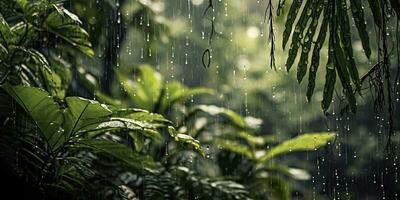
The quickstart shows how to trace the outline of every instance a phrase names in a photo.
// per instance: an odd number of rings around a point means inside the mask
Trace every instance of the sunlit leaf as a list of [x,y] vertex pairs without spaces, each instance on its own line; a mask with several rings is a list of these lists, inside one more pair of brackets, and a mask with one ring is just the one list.
[[246,121],[243,117],[231,110],[226,108],[220,107],[213,105],[200,105],[193,107],[191,112],[201,111],[206,113],[212,116],[221,115],[225,117],[230,121],[240,128],[244,128],[247,127]]
[[180,83],[176,81],[172,81],[172,82],[165,84],[164,88],[163,89],[163,96],[162,96],[159,109],[158,109],[160,113],[163,113],[170,107],[174,104],[185,100],[188,98],[192,98],[197,95],[206,94],[211,94],[214,92],[210,89],[206,88],[189,88]]
[[162,75],[153,69],[148,65],[139,65],[139,71],[138,75],[134,79],[134,81],[129,80],[127,76],[120,73],[118,73],[118,77],[122,83],[122,86],[126,91],[136,107],[151,111],[154,111],[155,106],[158,101],[161,94],[162,82]]
[[269,150],[265,155],[260,158],[260,162],[264,162],[268,160],[281,154],[286,153],[298,151],[314,150],[324,145],[335,138],[335,134],[333,133],[312,133],[308,134],[304,134],[289,140],[283,142]]

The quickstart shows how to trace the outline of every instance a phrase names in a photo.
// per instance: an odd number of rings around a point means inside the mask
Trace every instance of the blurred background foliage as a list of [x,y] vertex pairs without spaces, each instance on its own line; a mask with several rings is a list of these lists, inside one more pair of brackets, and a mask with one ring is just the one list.
[[[358,110],[357,114],[341,114],[342,101],[337,90],[331,107],[325,115],[320,107],[325,74],[323,70],[318,71],[314,95],[309,103],[306,99],[306,83],[297,84],[295,72],[287,73],[285,67],[288,52],[280,47],[284,25],[289,6],[283,7],[282,14],[274,19],[275,44],[276,70],[269,67],[270,51],[268,39],[269,30],[263,16],[268,2],[260,1],[214,1],[214,11],[207,13],[215,19],[215,33],[210,44],[211,24],[203,15],[209,1],[203,0],[185,1],[142,1],[152,12],[133,17],[131,13],[138,3],[134,1],[120,4],[120,16],[125,19],[125,39],[118,48],[119,59],[115,61],[116,71],[127,72],[135,71],[140,63],[149,63],[162,73],[167,81],[178,80],[187,85],[214,88],[216,95],[202,98],[192,97],[188,104],[196,102],[217,104],[234,110],[243,115],[261,118],[263,122],[260,133],[274,133],[279,141],[300,133],[318,131],[337,131],[337,139],[327,152],[304,156],[285,157],[282,162],[300,167],[304,167],[312,171],[312,178],[302,187],[311,188],[313,194],[322,194],[327,197],[377,198],[397,196],[399,191],[397,173],[398,156],[388,157],[385,152],[386,140],[386,117],[374,112],[372,95],[367,92],[361,97],[357,97]],[[378,30],[372,26],[374,21],[368,5],[364,2],[366,23],[372,51],[369,60],[364,54],[361,41],[358,35],[352,34],[352,44],[355,59],[360,75],[364,74],[377,62],[378,54],[376,50]],[[76,5],[78,14],[90,22],[88,13],[101,13],[91,2],[84,5]],[[211,48],[212,54],[211,68],[206,69],[202,67],[201,55],[206,48]],[[389,43],[397,44],[395,20],[393,16],[389,21],[388,36]],[[324,66],[327,61],[328,51],[326,46],[321,52],[320,64]],[[392,52],[391,57],[393,69],[396,64],[396,54]],[[356,32],[355,22],[351,22],[351,32]],[[399,92],[395,96],[395,106],[399,104]],[[94,34],[105,35],[97,29]],[[399,115],[395,114],[395,121],[399,121]],[[398,142],[399,138],[395,136],[393,143]],[[89,25],[88,30],[94,29],[94,25]],[[160,21],[149,21],[152,17]],[[86,9],[92,12],[78,12]],[[276,9],[278,1],[273,4]],[[398,123],[394,130],[398,131]]]
[[[289,6],[283,7],[282,14],[274,19],[276,70],[270,67],[270,44],[268,40],[269,29],[263,17],[268,1],[238,1],[218,0],[214,1],[212,10],[203,15],[209,2],[205,0],[176,0],[172,1],[152,0],[90,0],[86,1],[72,0],[63,2],[65,7],[77,15],[82,22],[82,26],[88,33],[95,54],[91,57],[58,44],[48,56],[54,58],[54,63],[65,63],[72,78],[66,93],[99,101],[118,108],[127,107],[138,108],[161,114],[176,125],[176,131],[170,139],[160,140],[155,147],[145,142],[132,144],[138,150],[153,155],[156,161],[164,164],[161,172],[140,177],[130,173],[124,174],[123,184],[135,189],[141,181],[163,188],[155,192],[152,187],[141,190],[133,190],[133,194],[150,199],[167,199],[175,196],[156,195],[169,190],[169,186],[180,182],[182,186],[194,184],[189,192],[175,193],[191,200],[192,190],[200,199],[209,198],[205,192],[210,185],[218,188],[215,196],[229,194],[230,189],[238,193],[231,193],[236,198],[247,198],[247,193],[242,191],[242,184],[252,191],[251,198],[264,199],[266,194],[273,199],[397,199],[400,192],[398,181],[399,125],[395,123],[393,140],[394,150],[390,156],[385,150],[387,139],[387,117],[374,111],[373,98],[369,92],[357,97],[357,114],[342,113],[343,102],[337,89],[331,106],[325,114],[321,108],[325,78],[324,70],[318,70],[314,94],[308,103],[306,97],[307,83],[298,84],[295,71],[287,72],[285,65],[289,52],[280,47]],[[259,150],[265,148],[269,150],[290,138],[301,137],[304,132],[336,132],[335,140],[321,150],[293,153],[270,160]],[[359,74],[364,74],[377,63],[378,30],[373,28],[373,12],[365,11],[372,52],[369,59],[365,56],[360,38],[356,34],[352,34],[352,45]],[[185,142],[185,134],[197,139],[187,141],[196,147],[198,139],[203,146],[204,157],[177,144],[168,144],[169,140],[175,137]],[[396,20],[392,16],[388,32],[389,43],[397,43]],[[201,56],[206,48],[211,49],[211,66],[204,69]],[[328,46],[326,42],[321,52],[320,66],[325,66],[328,59]],[[210,43],[211,24],[207,18],[213,18],[215,30]],[[396,64],[396,53],[391,53],[392,69]],[[398,108],[400,95],[396,92],[394,105]],[[230,182],[222,182],[214,177],[228,177]],[[356,33],[356,25],[351,21],[351,31]],[[400,120],[400,115],[395,111],[395,122]],[[135,135],[134,141],[144,140]],[[239,133],[232,138],[229,132]],[[203,193],[196,190],[203,187]],[[272,6],[278,7],[276,0]],[[369,8],[365,2],[365,10]]]

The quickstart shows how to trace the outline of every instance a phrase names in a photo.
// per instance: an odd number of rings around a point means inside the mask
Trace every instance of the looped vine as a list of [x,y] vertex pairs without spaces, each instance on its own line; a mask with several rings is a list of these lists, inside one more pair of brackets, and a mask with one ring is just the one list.
[[[209,34],[208,45],[210,46],[212,42],[213,37],[215,32],[215,24],[214,26],[215,19],[213,15],[210,19],[206,17],[210,10],[214,13],[214,9],[213,0],[209,0],[208,2],[208,6],[206,8],[203,13],[203,18],[205,18],[209,20],[211,24],[211,29]],[[204,68],[209,68],[211,64],[211,57],[212,59],[211,52],[211,48],[208,48],[203,52],[202,57],[202,63]],[[207,63],[206,61],[207,59]]]

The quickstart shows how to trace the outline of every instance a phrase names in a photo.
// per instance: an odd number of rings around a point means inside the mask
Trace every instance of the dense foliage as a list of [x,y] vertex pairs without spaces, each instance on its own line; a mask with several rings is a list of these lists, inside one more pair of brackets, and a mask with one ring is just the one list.
[[[17,187],[24,191],[14,196],[44,199],[291,199],[291,195],[310,191],[297,186],[299,181],[311,179],[311,175],[304,169],[292,166],[277,159],[284,154],[300,151],[310,151],[312,155],[318,148],[334,142],[337,134],[330,132],[302,133],[285,140],[278,139],[279,135],[262,133],[263,120],[248,115],[247,110],[244,115],[226,106],[194,102],[195,98],[219,96],[219,92],[205,87],[190,87],[160,72],[164,68],[152,60],[151,53],[155,46],[166,43],[174,37],[172,23],[159,14],[159,5],[152,1],[101,1],[92,6],[94,1],[5,0],[0,2],[0,163],[4,168],[1,173],[6,190]],[[376,85],[386,79],[385,86],[376,86],[378,105],[387,100],[390,136],[393,132],[392,83],[389,70],[385,21],[388,13],[399,13],[396,1],[369,1],[376,25],[382,33],[379,53],[382,58],[372,70],[360,78],[353,52],[347,1],[308,0],[304,1],[293,0],[288,11],[283,34],[283,48],[291,39],[288,59],[286,63],[287,71],[298,60],[297,79],[300,83],[309,70],[307,98],[310,102],[316,85],[317,70],[320,65],[320,52],[328,40],[328,59],[322,103],[323,111],[327,112],[333,99],[337,75],[343,88],[343,95],[347,102],[341,111],[356,111],[356,94],[362,94],[362,83],[369,77]],[[130,32],[144,34],[146,48],[141,50],[141,62],[128,67],[121,67],[120,49]],[[208,41],[198,46],[206,51],[198,56],[207,69],[213,65],[212,55],[218,54],[213,51],[215,28],[214,3],[210,0],[201,16],[211,21]],[[365,54],[369,58],[372,52],[365,21],[365,14],[361,1],[354,0],[349,5]],[[282,13],[286,1],[281,1],[277,4],[278,14]],[[271,31],[273,5],[270,0],[269,8]],[[272,44],[274,36],[272,31],[270,37]],[[300,59],[296,57],[301,47]]]

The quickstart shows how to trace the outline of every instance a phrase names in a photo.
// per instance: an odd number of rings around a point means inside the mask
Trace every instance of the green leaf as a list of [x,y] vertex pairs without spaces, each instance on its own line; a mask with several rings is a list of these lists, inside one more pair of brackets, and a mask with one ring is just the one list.
[[157,142],[161,142],[162,138],[161,134],[156,130],[156,126],[148,122],[144,121],[135,120],[126,118],[118,118],[112,117],[106,121],[101,123],[95,129],[89,130],[92,132],[99,132],[103,133],[107,131],[122,131],[126,130],[140,133],[155,140]]
[[172,81],[172,82],[166,84],[163,89],[161,101],[159,109],[158,108],[159,113],[163,113],[169,108],[176,103],[180,102],[197,95],[206,94],[212,94],[213,90],[206,88],[189,88],[180,83],[176,81]]
[[221,107],[218,107],[214,105],[199,105],[194,107],[193,106],[191,113],[198,112],[196,111],[201,111],[206,113],[212,116],[221,115],[225,117],[229,120],[235,125],[241,128],[245,128],[249,126],[246,124],[246,120],[241,116],[233,111],[229,109]]
[[63,119],[62,113],[57,103],[50,97],[48,93],[40,89],[31,87],[21,86],[16,86],[4,85],[3,87],[7,92],[11,96],[16,100],[21,107],[30,115],[40,129],[51,148],[54,148],[62,143],[65,136],[64,131],[61,127],[62,127]]
[[92,50],[92,46],[89,40],[89,36],[87,32],[81,27],[81,22],[78,17],[64,8],[55,4],[52,5],[56,11],[51,12],[46,18],[45,22],[43,25],[46,30],[58,36],[78,49],[85,54],[91,57],[94,56],[94,51]]
[[[346,62],[344,69],[348,70],[349,73],[352,80],[356,87],[357,88],[361,87],[360,86],[360,82],[358,70],[357,70],[353,54],[352,42],[351,37],[350,23],[348,17],[346,0],[342,0],[341,4],[338,9],[338,12],[339,16],[343,16],[339,23],[341,30],[341,41],[344,54],[343,58],[345,58],[345,64]],[[335,44],[340,47],[340,45],[336,43]],[[337,54],[335,49],[335,55]]]
[[158,102],[159,98],[161,94],[162,82],[162,78],[161,74],[154,70],[151,66],[147,65],[140,65],[139,68],[139,73],[134,81],[129,80],[126,76],[121,73],[117,73],[119,79],[122,83],[122,86],[126,91],[136,107],[150,111],[154,111],[155,106]]
[[232,140],[217,138],[219,139],[214,139],[213,138],[212,143],[219,148],[232,152],[245,156],[250,159],[254,159],[254,157],[253,153],[249,147],[236,141]]
[[142,149],[144,145],[144,139],[143,134],[136,132],[129,132],[129,136],[131,137],[133,141],[135,146],[135,150],[138,152],[140,152]]
[[[289,55],[286,63],[286,67],[287,71],[289,71],[293,64],[296,58],[298,50],[300,46],[303,33],[306,28],[307,23],[311,17],[312,15],[313,8],[315,4],[313,0],[310,0],[306,1],[305,5],[299,19],[295,27],[294,32],[292,36],[292,40],[289,51]],[[292,5],[296,2],[293,2],[292,4]],[[285,34],[284,32],[284,36],[285,38]],[[290,14],[289,14],[287,15],[292,15]]]
[[285,48],[287,42],[290,36],[294,22],[297,16],[298,11],[299,11],[302,4],[302,1],[300,0],[293,0],[289,11],[287,17],[285,25],[285,29],[283,35],[282,48]]
[[65,98],[65,95],[71,81],[71,76],[70,65],[64,60],[55,56],[53,54],[49,60],[52,71],[46,71],[42,70],[44,74],[45,79],[47,79],[47,89],[52,96],[57,98],[61,100]]
[[311,177],[311,175],[306,171],[302,169],[289,167],[284,165],[277,164],[273,164],[267,163],[269,164],[263,163],[258,163],[257,169],[257,173],[258,171],[261,175],[264,171],[271,172],[277,172],[277,173],[285,175],[296,180],[309,180]]
[[307,71],[308,60],[308,56],[310,51],[314,35],[318,26],[318,21],[321,13],[324,8],[324,0],[318,0],[318,3],[316,3],[316,8],[313,9],[312,14],[312,19],[307,31],[306,32],[303,41],[301,56],[299,61],[297,73],[297,79],[299,83],[301,82]]
[[46,70],[42,70],[42,74],[44,78],[44,82],[46,86],[46,89],[50,92],[51,96],[56,97],[59,99],[64,99],[65,95],[65,89],[63,89],[63,85],[61,79],[61,77],[57,74],[53,72],[50,72]]
[[309,77],[307,91],[307,98],[308,102],[310,102],[315,88],[315,83],[317,71],[319,66],[320,56],[320,52],[324,44],[327,33],[328,25],[328,20],[329,16],[327,12],[327,7],[325,7],[324,12],[325,15],[322,22],[318,37],[315,43],[312,55],[311,63],[309,71]]
[[42,68],[39,69],[43,70],[47,70],[49,72],[51,72],[50,66],[48,62],[46,57],[41,53],[38,51],[34,49],[26,49],[25,47],[19,46],[12,46],[12,48],[15,52],[17,50],[26,53],[29,58],[32,59],[33,63],[36,64],[34,67],[35,69],[36,65]]
[[368,0],[374,20],[375,24],[380,28],[382,27],[382,17],[380,1],[374,0]]
[[325,132],[327,133],[314,133],[304,134],[289,140],[285,141],[269,150],[266,154],[259,159],[260,162],[264,162],[278,155],[285,153],[299,151],[314,150],[324,145],[329,141],[335,138],[335,134],[333,133],[329,133]]
[[323,94],[323,99],[321,103],[322,108],[325,113],[328,109],[332,101],[334,91],[336,80],[336,73],[335,66],[332,60],[333,58],[334,60],[333,53],[333,47],[331,47],[331,43],[330,42],[329,47],[330,51],[327,65],[326,66],[326,72],[324,89]]
[[130,109],[119,109],[114,111],[113,114],[114,117],[120,117],[127,118],[140,121],[145,121],[151,123],[156,126],[158,127],[162,127],[166,125],[170,125],[174,124],[172,122],[161,115],[156,113],[151,113],[145,110],[132,108],[128,108]]
[[350,79],[348,72],[345,66],[346,66],[346,60],[344,56],[343,52],[338,43],[334,43],[335,56],[335,60],[334,62],[336,66],[335,67],[337,71],[340,80],[343,87],[344,93],[347,100],[350,106],[351,111],[354,113],[356,112],[356,100],[355,95],[351,86]]
[[276,141],[275,137],[274,135],[270,135],[256,136],[249,132],[245,131],[240,131],[238,136],[246,140],[247,142],[248,143],[253,146],[261,146],[266,144],[267,143],[271,143]]
[[9,39],[10,40],[12,36],[13,38],[13,34],[8,23],[7,22],[1,14],[0,12],[0,42],[1,40],[3,44],[7,44]]
[[180,133],[177,132],[174,127],[170,126],[168,126],[168,132],[172,138],[173,137],[176,140],[174,141],[186,143],[191,145],[192,146],[197,150],[198,150],[204,157],[205,153],[201,147],[201,146],[200,142],[189,135],[184,134]]
[[95,95],[97,100],[100,102],[110,105],[118,107],[122,105],[121,101],[104,93],[100,91],[95,91]]
[[86,99],[79,97],[66,97],[66,101],[68,108],[64,110],[65,122],[64,128],[67,132],[71,134],[87,129],[92,128],[96,126],[100,123],[107,120],[112,113],[107,106],[96,101]]
[[362,44],[365,54],[368,57],[366,58],[370,58],[371,52],[369,40],[364,13],[363,4],[362,6],[361,0],[352,0],[351,2],[350,0],[350,5],[354,21],[358,31]]
[[112,141],[96,139],[88,139],[86,140],[80,140],[76,147],[79,148],[87,148],[92,150],[98,153],[104,153],[109,155],[124,162],[134,168],[140,170],[147,168],[151,169],[155,167],[155,163],[150,156],[144,155],[139,154],[133,151],[126,146]]

